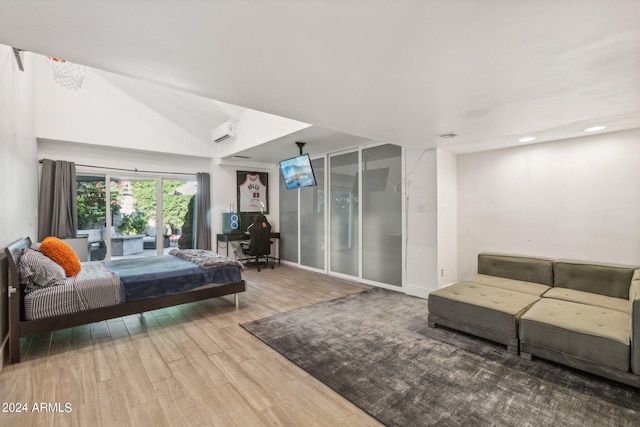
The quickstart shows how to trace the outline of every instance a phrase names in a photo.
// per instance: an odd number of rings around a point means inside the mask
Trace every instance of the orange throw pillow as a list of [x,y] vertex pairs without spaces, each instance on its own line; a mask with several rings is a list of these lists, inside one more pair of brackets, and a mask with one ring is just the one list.
[[66,277],[75,277],[81,270],[81,263],[77,255],[69,245],[63,241],[55,237],[47,237],[40,243],[40,252],[42,253],[61,266],[65,271]]

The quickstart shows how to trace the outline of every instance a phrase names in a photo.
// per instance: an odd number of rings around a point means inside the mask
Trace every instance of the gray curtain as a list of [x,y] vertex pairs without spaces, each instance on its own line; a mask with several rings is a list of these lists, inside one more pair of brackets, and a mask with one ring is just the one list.
[[76,237],[77,225],[77,205],[76,174],[75,163],[45,159],[42,162],[42,169],[38,213],[38,240],[42,241],[45,237],[52,236],[61,238]]
[[210,177],[208,173],[199,173],[197,175],[196,211],[195,244],[195,249],[204,249],[211,250],[211,233],[210,210],[211,201],[210,198]]

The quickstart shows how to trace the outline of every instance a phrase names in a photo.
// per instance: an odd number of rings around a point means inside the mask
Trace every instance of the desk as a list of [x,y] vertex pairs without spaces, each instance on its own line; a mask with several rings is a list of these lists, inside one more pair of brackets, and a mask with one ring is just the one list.
[[[229,257],[229,242],[238,241],[247,241],[251,238],[248,233],[225,233],[221,234],[216,234],[216,252],[218,252],[220,242],[227,242],[226,252],[226,256]],[[269,258],[279,261],[278,262],[279,265],[280,263],[281,243],[280,232],[271,232],[270,239],[275,240],[276,248],[277,258],[270,255]]]

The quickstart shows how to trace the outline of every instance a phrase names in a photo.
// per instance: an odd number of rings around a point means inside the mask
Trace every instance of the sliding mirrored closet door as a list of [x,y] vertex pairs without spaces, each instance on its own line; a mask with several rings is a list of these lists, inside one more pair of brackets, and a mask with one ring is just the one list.
[[299,263],[298,238],[299,231],[298,228],[298,219],[299,213],[298,209],[299,189],[287,189],[284,183],[282,176],[279,176],[279,231],[281,235],[280,258],[281,260],[295,263]]
[[348,153],[329,156],[330,196],[330,251],[329,256],[330,262],[329,266],[330,272],[350,276],[359,277],[359,254],[360,246],[359,235],[360,227],[359,202],[359,186],[358,169],[359,155],[358,151]]
[[401,147],[387,144],[362,150],[362,194],[360,198],[362,206],[362,278],[368,280],[396,286],[402,286],[402,190]]
[[288,191],[280,178],[279,206],[280,210],[280,230],[283,241],[282,259],[312,269],[385,287],[401,287],[403,283],[403,245],[402,148],[391,144],[383,144],[332,154],[311,160],[318,185]]
[[300,189],[300,264],[304,266],[322,270],[325,268],[325,186],[324,182],[325,166],[325,158],[318,158],[311,161],[317,185]]

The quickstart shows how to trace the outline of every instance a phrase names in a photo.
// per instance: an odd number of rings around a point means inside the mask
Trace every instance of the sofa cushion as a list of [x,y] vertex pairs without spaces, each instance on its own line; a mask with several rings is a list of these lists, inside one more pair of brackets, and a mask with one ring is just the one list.
[[630,345],[629,330],[630,316],[619,311],[549,298],[543,298],[535,304],[521,317],[519,333],[521,341],[565,355],[614,368],[625,372],[629,370],[630,355]]
[[525,310],[539,299],[537,296],[484,285],[477,283],[462,281],[430,293],[428,300],[429,313],[439,317],[456,320],[457,322],[471,325],[477,328],[495,332],[501,335],[517,337],[517,321]]
[[566,288],[551,288],[542,296],[545,298],[552,298],[600,307],[606,308],[630,314],[630,304],[629,300],[602,295],[589,292],[584,292]]
[[523,281],[482,274],[478,274],[467,280],[467,281],[509,290],[521,292],[533,295],[540,296],[550,289],[550,286],[544,285],[537,283]]
[[634,271],[637,267],[608,264],[593,263],[581,261],[563,260],[554,261],[554,287],[562,287],[586,292],[590,292],[629,300],[629,288]]
[[524,256],[490,253],[480,253],[478,256],[478,273],[481,274],[517,280],[538,283],[551,286],[553,283],[553,260],[549,258],[529,257]]

